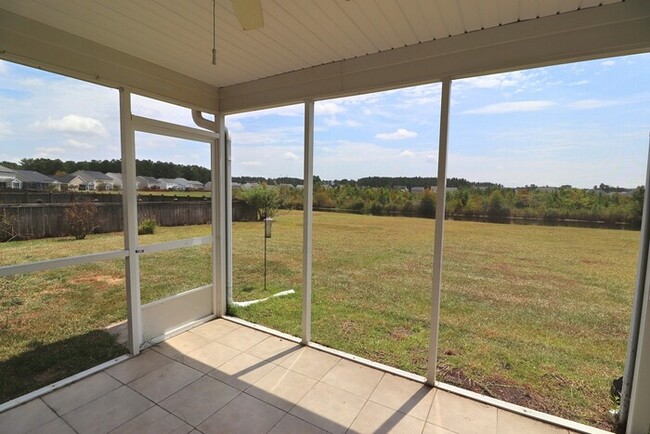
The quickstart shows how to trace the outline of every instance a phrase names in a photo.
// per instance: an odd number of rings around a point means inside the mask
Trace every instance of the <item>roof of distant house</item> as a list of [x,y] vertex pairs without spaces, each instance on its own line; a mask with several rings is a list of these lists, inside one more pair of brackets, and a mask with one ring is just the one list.
[[16,170],[16,176],[21,182],[26,183],[24,182],[31,183],[54,183],[59,181],[35,171],[25,170]]
[[160,184],[162,181],[156,178],[152,177],[142,176],[138,176],[137,179],[143,180],[147,182],[147,183]]
[[52,175],[51,178],[63,184],[69,184],[73,179],[77,177],[77,175],[71,175],[65,174],[67,175]]
[[115,173],[109,172],[105,175],[115,180],[123,181],[122,180],[122,174],[120,173]]
[[9,168],[5,166],[0,165],[0,172],[13,173],[15,174],[15,170]]
[[98,180],[101,181],[112,181],[112,178],[98,171],[84,170],[79,170],[72,173],[72,175],[76,175],[80,177],[84,182],[93,182]]

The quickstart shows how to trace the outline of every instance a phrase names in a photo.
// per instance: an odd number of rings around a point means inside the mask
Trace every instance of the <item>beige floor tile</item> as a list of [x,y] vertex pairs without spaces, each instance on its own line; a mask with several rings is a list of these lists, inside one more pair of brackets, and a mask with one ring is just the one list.
[[435,394],[435,389],[423,384],[394,375],[386,373],[371,395],[370,400],[388,407],[421,419],[426,420],[430,408]]
[[475,433],[479,432],[485,434],[496,433],[497,423],[497,409],[493,407],[437,389],[427,421],[435,425],[460,433]]
[[344,433],[354,420],[364,405],[366,400],[358,396],[330,385],[323,383],[317,383],[305,396],[290,412],[290,413],[299,418],[315,425],[332,433]]
[[183,363],[204,373],[207,373],[232,359],[240,354],[240,351],[217,342],[212,342],[186,355],[183,359]]
[[240,325],[226,320],[220,319],[216,319],[201,325],[190,330],[190,332],[198,335],[206,339],[210,340],[214,340],[219,338],[241,327]]
[[56,419],[57,415],[40,399],[36,399],[0,414],[0,433],[21,433],[31,431]]
[[193,383],[164,400],[159,405],[171,413],[193,426],[197,426],[206,419],[237,396],[240,392],[239,390],[227,385],[208,376],[204,376]]
[[355,394],[364,398],[368,398],[382,378],[383,372],[346,360],[342,359],[323,377],[321,381],[347,391]]
[[171,359],[151,349],[147,349],[142,353],[137,356],[116,365],[106,370],[105,372],[125,384],[126,384],[150,372],[171,362]]
[[312,378],[319,380],[325,375],[339,362],[340,358],[312,348],[302,347],[301,349],[293,353],[282,362],[281,366]]
[[196,334],[186,332],[158,344],[152,348],[164,355],[176,360],[182,360],[183,356],[211,342],[209,340]]
[[221,343],[241,351],[246,351],[268,337],[269,335],[247,327],[242,327],[224,336],[217,339],[217,341]]
[[458,434],[453,431],[428,423],[425,423],[425,426],[423,431],[422,434]]
[[215,378],[240,390],[245,390],[261,378],[273,370],[276,365],[264,361],[246,353],[242,353],[207,374]]
[[91,376],[46,395],[42,398],[44,402],[58,414],[62,415],[106,394],[122,386],[120,382],[102,371]]
[[247,353],[259,358],[275,364],[279,364],[301,348],[299,344],[274,336],[270,336],[246,351]]
[[373,402],[368,401],[354,421],[347,433],[356,433],[363,434],[378,433],[421,434],[424,426],[424,420],[413,417]]
[[249,394],[286,411],[290,410],[316,383],[317,381],[303,375],[278,366],[258,381],[245,392]]
[[568,434],[567,430],[526,417],[502,410],[498,410],[497,419],[499,434],[516,434],[520,433],[533,434]]
[[268,434],[327,434],[327,432],[290,414],[286,414],[275,426]]
[[197,427],[201,431],[206,434],[219,433],[229,434],[234,433],[266,433],[284,416],[285,412],[275,407],[243,393],[238,396],[212,416]]
[[61,418],[58,418],[30,432],[30,434],[76,434],[74,430]]
[[149,373],[130,383],[128,386],[155,402],[160,402],[196,380],[202,376],[200,372],[178,362],[173,361]]
[[63,417],[68,424],[79,433],[107,433],[152,407],[153,403],[126,386],[123,386],[79,408],[68,413]]
[[185,434],[193,430],[194,428],[180,419],[157,406],[155,406],[112,431],[111,434],[131,434],[135,433],[140,434]]

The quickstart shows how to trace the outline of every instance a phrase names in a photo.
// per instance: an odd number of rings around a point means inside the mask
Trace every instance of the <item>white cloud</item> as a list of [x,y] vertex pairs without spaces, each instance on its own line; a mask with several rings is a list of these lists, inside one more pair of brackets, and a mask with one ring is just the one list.
[[613,60],[606,60],[602,62],[601,61],[601,65],[607,67],[609,67],[614,65],[617,63]]
[[398,156],[401,158],[411,158],[415,157],[415,153],[409,150],[405,150],[398,154]]
[[325,118],[324,121],[325,125],[331,127],[336,126],[340,126],[341,124],[341,123],[337,118],[333,117],[327,117],[329,118]]
[[72,139],[70,139],[66,141],[66,145],[71,148],[83,150],[88,150],[95,149],[98,147],[95,145],[91,144]]
[[45,121],[37,121],[32,124],[32,128],[45,131],[55,131],[69,133],[87,133],[100,136],[107,136],[107,131],[103,124],[98,120],[93,118],[80,116],[79,115],[69,114],[60,119],[55,119],[49,118]]
[[529,100],[527,101],[518,101],[497,103],[488,105],[479,108],[462,111],[463,114],[500,114],[518,112],[526,112],[544,110],[549,108],[555,104],[555,102],[543,100]]
[[417,137],[418,133],[402,128],[398,128],[396,131],[388,133],[379,133],[374,136],[377,138],[383,140],[399,140]]
[[427,162],[432,164],[437,162],[437,158],[435,154],[427,154],[425,158]]
[[0,121],[0,136],[5,135],[9,135],[13,133],[10,123]]
[[339,104],[331,101],[322,101],[315,104],[315,115],[321,115],[330,116],[345,112],[346,109]]
[[258,161],[244,161],[240,163],[242,166],[249,167],[255,167],[262,166],[262,162]]
[[284,152],[282,159],[292,161],[299,160],[299,158],[295,153],[291,152]]
[[4,61],[0,59],[0,74],[4,74],[8,73],[8,62]]
[[608,100],[588,99],[583,100],[579,100],[568,104],[568,107],[573,109],[584,110],[601,108],[619,104],[619,101]]
[[65,149],[64,149],[60,147],[37,147],[36,150],[36,157],[39,158],[51,158],[65,153]]
[[42,79],[36,78],[28,78],[20,81],[20,85],[27,87],[42,87],[45,83],[46,82]]
[[362,126],[362,123],[358,121],[352,120],[346,120],[345,122],[346,126],[355,128],[358,127]]
[[585,85],[589,83],[589,81],[587,80],[580,80],[578,81],[572,82],[567,85],[572,86],[576,86]]
[[234,132],[244,131],[244,126],[241,122],[234,119],[229,119],[226,123],[226,125],[229,130],[229,131]]

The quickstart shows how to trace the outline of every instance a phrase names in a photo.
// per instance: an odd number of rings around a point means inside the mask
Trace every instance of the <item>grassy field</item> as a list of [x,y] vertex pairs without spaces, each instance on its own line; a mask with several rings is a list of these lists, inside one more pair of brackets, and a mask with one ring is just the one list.
[[[490,395],[593,425],[606,427],[610,380],[622,374],[634,282],[639,233],[613,230],[509,225],[451,221],[446,223],[439,356],[440,366],[439,379]],[[434,220],[324,213],[314,213],[313,294],[313,338],[317,342],[423,375],[426,368],[432,271]],[[64,377],[124,351],[99,330],[125,317],[123,261],[108,262],[0,279],[2,302],[0,309],[0,396],[3,400]],[[234,299],[251,300],[291,288],[298,294],[234,310],[235,315],[294,334],[300,335],[302,236],[302,212],[282,212],[275,219],[272,239],[268,240],[268,287],[263,289],[263,228],[261,222],[234,223]],[[143,303],[210,282],[209,245],[142,256]],[[91,235],[87,240],[55,239],[0,244],[0,263],[4,265],[121,248],[122,234]],[[210,234],[208,225],[161,229],[141,240],[143,244]],[[84,347],[97,348],[96,354],[78,354],[73,351],[80,343],[98,342]]]
[[[635,275],[639,233],[613,230],[511,225],[450,221],[446,222],[439,352],[440,379],[486,394],[599,427],[609,427],[605,414],[611,406],[609,392],[611,379],[622,375]],[[314,341],[420,374],[426,373],[434,222],[424,219],[363,216],[343,214],[314,213],[313,312],[313,337]],[[240,317],[294,334],[300,334],[300,304],[301,212],[282,213],[275,221],[273,239],[269,241],[269,289],[261,290],[262,230],[260,223],[236,223],[234,227],[234,293],[237,300],[256,299],[284,289],[296,289],[298,294],[235,310]]]

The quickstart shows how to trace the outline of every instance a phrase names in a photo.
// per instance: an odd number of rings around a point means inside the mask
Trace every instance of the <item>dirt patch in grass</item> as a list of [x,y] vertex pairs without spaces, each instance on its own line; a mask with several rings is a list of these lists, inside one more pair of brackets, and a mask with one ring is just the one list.
[[124,285],[124,277],[116,277],[108,275],[85,275],[72,279],[68,282],[73,285],[82,284],[96,284],[98,288],[105,289],[112,286],[120,285]]
[[[461,368],[440,368],[439,373],[439,381],[452,385],[513,404],[561,417],[570,420],[575,416],[571,410],[559,404],[556,400],[546,397],[535,391],[533,387],[520,385],[501,376],[496,375],[485,378],[478,381],[467,376]],[[610,431],[615,428],[603,419],[591,419],[590,425]],[[576,388],[576,385],[563,378],[548,378],[555,383],[561,382],[564,387]]]

